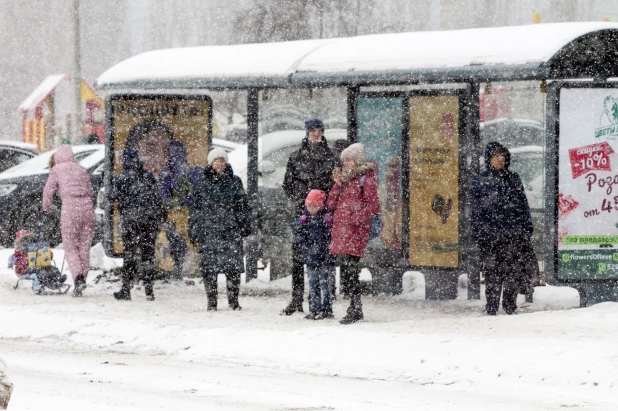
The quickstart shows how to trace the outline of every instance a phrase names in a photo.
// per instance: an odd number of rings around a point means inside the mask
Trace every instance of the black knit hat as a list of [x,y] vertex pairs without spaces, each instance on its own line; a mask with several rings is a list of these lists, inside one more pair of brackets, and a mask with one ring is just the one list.
[[316,118],[312,118],[305,121],[305,128],[307,132],[311,131],[313,129],[317,128],[323,131],[324,131],[324,124],[321,119]]

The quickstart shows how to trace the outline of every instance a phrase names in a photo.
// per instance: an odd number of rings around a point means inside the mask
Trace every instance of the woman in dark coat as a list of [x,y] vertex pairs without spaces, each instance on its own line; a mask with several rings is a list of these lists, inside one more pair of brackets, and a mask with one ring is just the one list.
[[343,325],[353,323],[363,319],[361,299],[359,259],[364,256],[365,250],[370,238],[372,216],[380,213],[380,205],[377,191],[378,187],[374,165],[364,160],[364,148],[362,144],[356,143],[343,150],[341,154],[344,169],[335,171],[333,177],[335,183],[329,194],[327,202],[327,208],[334,212],[333,219],[332,238],[330,246],[330,253],[339,257],[341,262],[340,275],[342,284],[347,281],[350,295],[350,304],[346,316],[340,321]]
[[503,301],[503,308],[507,314],[514,314],[517,308],[516,302],[517,294],[525,281],[524,251],[529,247],[533,229],[529,207],[522,183],[518,174],[509,170],[510,156],[508,149],[496,142],[490,142],[485,149],[485,162],[486,170],[478,174],[473,180],[470,191],[471,223],[473,239],[480,249],[484,265],[487,303],[486,310],[489,315],[495,315],[498,311],[501,292]]
[[154,176],[145,170],[138,158],[138,151],[132,148],[126,148],[123,152],[123,165],[122,172],[114,178],[109,198],[111,203],[118,202],[121,221],[124,262],[122,284],[121,290],[113,294],[117,300],[131,300],[130,291],[138,275],[138,271],[140,264],[147,300],[154,300],[153,285],[153,280],[155,272],[155,244],[157,235],[166,217],[166,211],[163,205],[160,188]]
[[250,234],[248,203],[240,178],[234,175],[231,166],[226,163],[227,155],[224,150],[217,148],[208,153],[208,164],[203,175],[196,183],[191,196],[189,212],[189,237],[192,242],[199,243],[199,249],[202,256],[202,273],[208,299],[208,311],[217,311],[217,274],[225,274],[227,282],[228,304],[234,310],[240,310],[238,299],[241,272],[244,272],[243,247],[243,238]]

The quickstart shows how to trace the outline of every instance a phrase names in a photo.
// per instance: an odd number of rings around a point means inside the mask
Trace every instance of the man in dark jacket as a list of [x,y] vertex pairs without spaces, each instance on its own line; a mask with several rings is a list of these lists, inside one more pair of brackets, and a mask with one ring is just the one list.
[[226,274],[226,280],[229,306],[234,310],[241,309],[238,300],[241,274],[244,270],[243,238],[250,234],[248,202],[240,178],[234,175],[231,166],[226,163],[227,155],[224,150],[216,148],[208,154],[208,164],[203,175],[194,185],[189,208],[189,240],[198,244],[202,258],[202,273],[207,294],[209,311],[217,311],[217,274]]
[[[297,219],[303,214],[305,199],[311,189],[321,190],[328,193],[333,185],[332,176],[333,171],[337,165],[337,160],[329,148],[324,135],[324,125],[321,120],[314,118],[305,121],[306,137],[302,143],[302,147],[289,157],[283,184],[283,189],[287,197],[294,207],[294,213]],[[303,312],[304,280],[304,270],[300,245],[295,241],[292,246],[292,299],[288,306],[281,313],[289,316],[295,312]]]
[[485,149],[485,162],[486,170],[478,174],[473,180],[470,193],[472,235],[475,243],[479,246],[484,267],[487,305],[486,310],[489,315],[495,315],[499,307],[501,291],[503,294],[503,308],[507,314],[514,314],[517,308],[516,299],[522,281],[525,276],[522,261],[522,251],[529,243],[533,230],[529,207],[522,183],[517,173],[509,171],[510,155],[508,149],[496,142],[490,142]]
[[121,290],[113,294],[117,300],[131,300],[130,291],[137,276],[140,261],[142,268],[142,279],[144,283],[147,300],[154,300],[153,285],[153,280],[155,272],[155,247],[156,237],[162,224],[166,218],[166,211],[163,205],[160,187],[152,174],[144,170],[139,160],[137,151],[132,148],[126,148],[123,152],[123,168],[121,173],[114,179],[109,197],[111,203],[118,202],[121,222],[124,260],[124,266]]

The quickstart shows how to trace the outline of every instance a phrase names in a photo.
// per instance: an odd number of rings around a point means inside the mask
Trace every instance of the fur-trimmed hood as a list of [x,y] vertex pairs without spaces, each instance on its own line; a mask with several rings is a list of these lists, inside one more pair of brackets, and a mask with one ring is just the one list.
[[372,162],[366,162],[361,164],[350,170],[345,169],[345,168],[341,170],[341,176],[340,178],[341,184],[345,184],[355,179],[360,176],[365,175],[369,175],[374,176],[376,171],[375,166]]

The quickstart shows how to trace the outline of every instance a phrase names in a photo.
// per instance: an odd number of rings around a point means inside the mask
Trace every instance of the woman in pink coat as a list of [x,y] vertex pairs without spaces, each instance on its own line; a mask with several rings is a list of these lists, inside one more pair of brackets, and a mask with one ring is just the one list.
[[332,188],[328,197],[327,207],[334,212],[333,219],[332,238],[330,246],[330,254],[339,256],[341,262],[340,275],[343,283],[347,280],[351,301],[346,315],[340,322],[344,324],[350,324],[363,319],[361,297],[359,260],[364,256],[365,250],[370,238],[372,216],[381,212],[377,190],[378,186],[373,163],[365,162],[364,155],[364,146],[356,142],[341,152],[343,170],[335,170],[333,177],[335,184]]
[[67,145],[61,145],[54,155],[54,165],[50,172],[43,194],[43,210],[47,211],[51,208],[54,194],[57,191],[62,202],[61,215],[61,234],[67,261],[74,280],[74,288],[73,295],[77,297],[81,295],[86,286],[86,280],[89,268],[89,253],[95,230],[95,217],[93,203],[93,190],[90,178],[86,170],[75,161],[71,147]]

